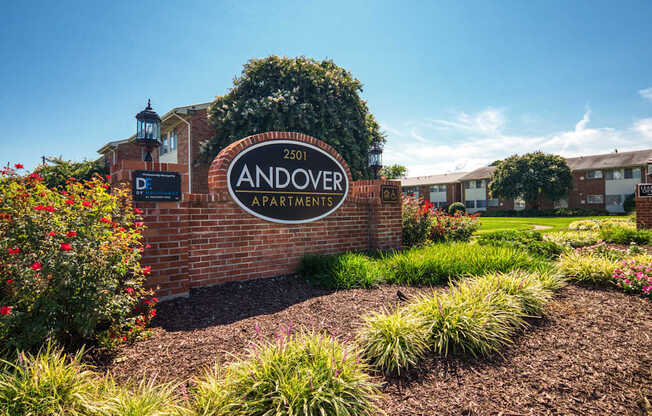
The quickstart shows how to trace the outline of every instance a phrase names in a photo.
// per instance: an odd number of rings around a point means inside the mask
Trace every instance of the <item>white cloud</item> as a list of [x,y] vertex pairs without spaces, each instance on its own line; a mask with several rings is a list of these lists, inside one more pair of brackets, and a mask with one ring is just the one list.
[[535,136],[502,133],[507,123],[504,110],[489,108],[476,114],[458,113],[450,120],[436,119],[407,123],[404,129],[395,127],[390,128],[381,122],[382,127],[389,132],[388,142],[385,148],[384,161],[388,164],[399,163],[407,167],[409,176],[418,176],[460,171],[472,170],[513,154],[521,154],[538,150],[568,157],[611,152],[616,148],[621,151],[641,149],[650,147],[649,140],[652,136],[652,118],[638,120],[630,128],[620,129],[605,127],[589,127],[591,111],[587,108],[581,120],[576,123],[574,129]]
[[639,94],[644,98],[650,101],[652,101],[652,87],[649,87],[649,88],[638,90]]

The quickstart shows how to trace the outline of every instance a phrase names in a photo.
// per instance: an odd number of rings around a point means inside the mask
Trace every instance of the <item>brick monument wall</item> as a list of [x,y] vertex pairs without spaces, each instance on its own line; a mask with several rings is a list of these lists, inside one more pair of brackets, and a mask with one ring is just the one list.
[[636,217],[637,229],[652,229],[652,197],[643,197],[639,196],[638,187],[637,185],[635,201]]
[[[209,194],[184,193],[181,202],[135,202],[133,206],[142,209],[145,223],[144,242],[152,247],[144,251],[142,263],[152,268],[148,283],[162,297],[186,295],[191,288],[212,285],[236,280],[277,276],[295,272],[302,256],[308,253],[333,253],[374,249],[399,249],[401,244],[401,202],[382,203],[380,196],[380,186],[384,184],[400,187],[399,181],[380,180],[352,182],[348,166],[334,149],[319,140],[299,133],[273,132],[251,136],[234,143],[222,151],[212,163],[208,176]],[[254,144],[277,139],[290,139],[318,146],[332,155],[344,166],[349,178],[349,193],[345,201],[335,212],[320,220],[299,224],[283,224],[266,221],[244,211],[231,198],[228,192],[226,172],[231,161],[239,152]],[[188,172],[185,165],[124,161],[112,173],[112,181],[129,185],[134,169]],[[187,177],[182,174],[182,191],[187,189]]]

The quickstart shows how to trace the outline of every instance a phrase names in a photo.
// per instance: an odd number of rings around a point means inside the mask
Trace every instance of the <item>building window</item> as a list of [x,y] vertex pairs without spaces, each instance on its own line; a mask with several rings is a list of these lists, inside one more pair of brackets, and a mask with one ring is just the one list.
[[487,201],[485,200],[476,200],[476,208],[486,208],[487,206]]
[[620,205],[624,202],[623,201],[622,195],[606,195],[606,205]]
[[593,170],[587,172],[587,178],[590,179],[599,179],[603,177],[602,172],[601,170]]
[[430,192],[446,192],[446,185],[432,185],[430,188]]
[[159,154],[161,154],[162,155],[167,153],[168,151],[168,139],[166,138],[164,138],[159,149]]
[[619,180],[623,179],[623,171],[619,169],[615,169],[613,170],[609,170],[605,172],[605,179],[608,180]]
[[172,151],[176,150],[177,148],[177,135],[176,131],[174,131],[169,133],[169,150]]
[[525,202],[523,199],[519,198],[518,198],[514,200],[514,209],[516,210],[520,210],[525,209]]
[[491,207],[498,207],[499,205],[499,200],[497,199],[490,199],[488,202],[488,206]]
[[623,177],[626,179],[635,179],[640,180],[641,176],[641,169],[639,168],[625,168],[623,171]]
[[482,188],[483,186],[483,180],[476,180],[475,183],[476,188]]
[[553,207],[556,209],[564,208],[568,208],[568,200],[567,198],[563,198],[553,202]]
[[588,195],[587,200],[588,203],[591,204],[600,204],[604,203],[604,195]]
[[464,183],[464,188],[466,189],[470,189],[474,188],[474,181],[467,181],[465,182]]
[[468,210],[469,209],[475,208],[475,201],[471,200],[466,200],[465,202],[465,206]]

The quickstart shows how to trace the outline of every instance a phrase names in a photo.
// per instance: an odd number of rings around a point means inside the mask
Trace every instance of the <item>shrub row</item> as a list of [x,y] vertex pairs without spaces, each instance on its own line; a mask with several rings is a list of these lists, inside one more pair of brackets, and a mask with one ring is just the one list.
[[356,415],[371,416],[379,413],[376,403],[379,394],[378,385],[369,375],[368,366],[348,347],[336,339],[310,333],[302,333],[296,336],[285,334],[273,341],[261,341],[253,346],[246,357],[238,360],[224,368],[216,367],[194,380],[190,389],[183,384],[154,385],[153,381],[119,387],[110,377],[100,377],[81,361],[81,352],[69,358],[49,345],[36,355],[21,354],[18,363],[6,363],[0,374],[0,416],[67,416],[72,415],[107,416],[238,415]]
[[357,341],[364,355],[373,366],[387,374],[399,374],[414,366],[429,350],[444,356],[451,354],[470,354],[475,357],[488,356],[499,352],[501,348],[512,343],[515,332],[526,325],[524,318],[540,315],[553,290],[563,286],[563,281],[551,271],[539,272],[513,271],[509,273],[493,273],[453,283],[448,291],[435,291],[430,295],[422,296],[393,312],[377,313],[364,317],[365,324],[357,335]]
[[608,215],[607,211],[603,210],[584,208],[558,208],[560,209],[539,210],[535,209],[511,210],[488,210],[482,213],[482,216],[489,217],[564,217],[587,216],[597,216]]
[[518,248],[546,258],[554,258],[558,256],[564,251],[565,247],[553,241],[545,240],[539,231],[497,231],[479,235],[476,240],[480,245],[487,245]]
[[452,241],[468,241],[472,235],[480,226],[476,216],[466,215],[463,210],[452,209],[450,215],[443,210],[435,209],[432,203],[408,197],[402,199],[402,241],[405,246],[410,247],[426,243]]
[[302,259],[299,269],[299,274],[311,283],[321,287],[332,289],[345,289],[359,287],[367,288],[381,282],[420,285],[443,284],[466,275],[475,275],[496,272],[505,272],[517,269],[530,270],[546,266],[546,261],[514,248],[462,243],[439,243],[398,252],[384,254],[377,258],[359,253],[349,253],[337,255],[307,255]]

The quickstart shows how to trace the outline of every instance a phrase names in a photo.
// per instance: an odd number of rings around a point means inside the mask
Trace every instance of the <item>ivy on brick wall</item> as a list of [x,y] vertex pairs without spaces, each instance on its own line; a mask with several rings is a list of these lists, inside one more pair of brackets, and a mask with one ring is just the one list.
[[322,140],[335,148],[348,163],[354,180],[372,177],[367,165],[368,151],[373,143],[386,141],[378,124],[369,110],[365,101],[361,99],[362,83],[347,71],[329,60],[319,61],[303,57],[293,58],[272,56],[260,59],[252,59],[245,65],[240,77],[235,79],[233,88],[225,95],[216,98],[209,108],[209,118],[215,130],[215,137],[202,143],[200,161],[209,162],[224,148],[235,141],[254,134],[270,131],[288,131],[304,133]]

